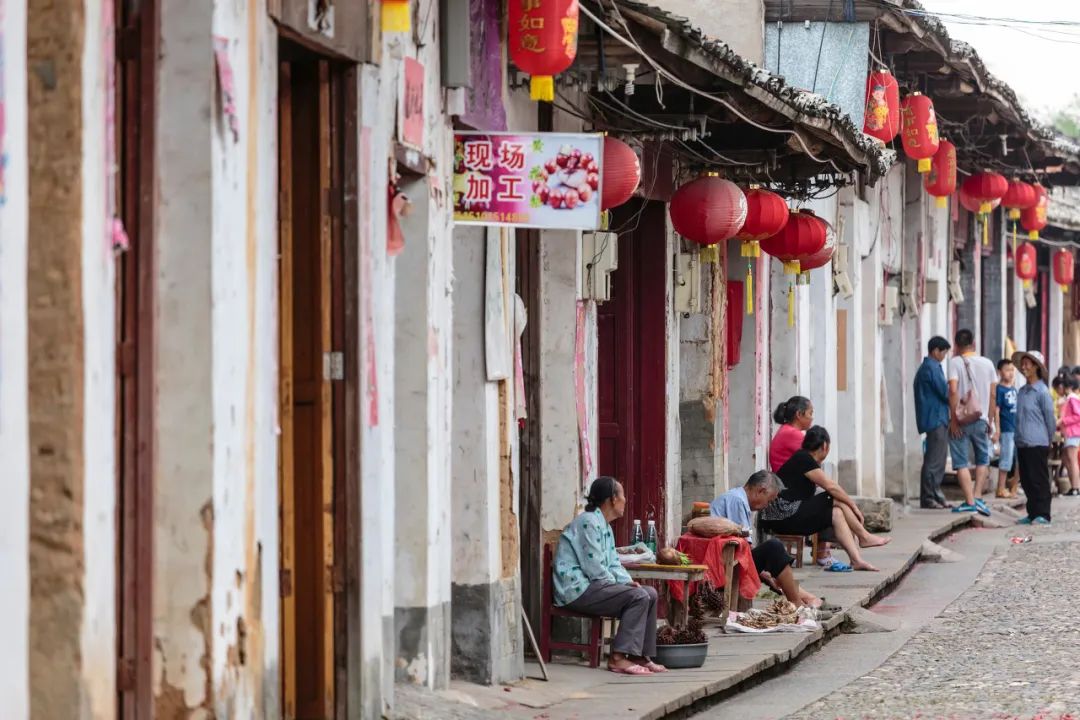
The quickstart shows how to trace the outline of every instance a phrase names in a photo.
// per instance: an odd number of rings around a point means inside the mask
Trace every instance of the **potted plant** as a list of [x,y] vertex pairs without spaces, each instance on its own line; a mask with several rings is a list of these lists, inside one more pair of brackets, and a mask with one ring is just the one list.
[[703,630],[703,609],[699,598],[696,594],[690,600],[689,617],[685,626],[677,625],[669,625],[662,628],[657,632],[657,655],[654,661],[671,669],[695,668],[703,666],[708,650],[708,639]]

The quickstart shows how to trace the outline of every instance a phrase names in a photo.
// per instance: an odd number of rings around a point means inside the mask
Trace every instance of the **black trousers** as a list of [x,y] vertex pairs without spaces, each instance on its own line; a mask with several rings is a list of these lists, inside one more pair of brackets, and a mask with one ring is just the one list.
[[1020,482],[1028,499],[1026,507],[1029,518],[1034,519],[1040,517],[1051,520],[1051,493],[1048,461],[1049,457],[1049,447],[1018,447],[1016,451],[1019,468]]
[[792,559],[787,553],[782,542],[778,539],[772,538],[752,548],[752,555],[756,569],[759,573],[766,572],[776,578],[792,563]]
[[941,490],[941,485],[944,477],[948,448],[948,425],[943,425],[926,432],[926,449],[921,471],[920,494],[920,505],[924,508],[931,507],[936,503],[945,504],[946,500]]

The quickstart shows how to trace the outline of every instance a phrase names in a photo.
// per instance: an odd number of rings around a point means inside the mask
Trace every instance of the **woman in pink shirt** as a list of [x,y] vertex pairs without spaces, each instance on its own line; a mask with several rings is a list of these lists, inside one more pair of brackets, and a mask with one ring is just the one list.
[[773,415],[773,420],[781,426],[771,440],[769,451],[769,468],[774,472],[778,471],[796,451],[801,448],[806,431],[813,425],[814,412],[810,399],[800,396],[794,396],[779,405]]

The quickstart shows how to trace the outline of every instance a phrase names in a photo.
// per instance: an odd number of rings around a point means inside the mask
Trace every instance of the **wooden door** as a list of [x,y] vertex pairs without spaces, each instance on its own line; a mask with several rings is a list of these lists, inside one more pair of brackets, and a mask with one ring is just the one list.
[[118,256],[116,267],[116,455],[117,461],[116,586],[117,658],[116,681],[118,716],[124,720],[146,718],[152,716],[152,674],[153,628],[152,624],[153,518],[152,434],[153,386],[153,285],[154,129],[155,63],[157,55],[157,2],[134,3],[116,3],[116,144],[118,172],[114,206],[129,236],[129,249]]
[[344,511],[346,482],[345,323],[344,201],[343,197],[345,157],[342,123],[345,72],[301,47],[282,41],[279,80],[279,132],[280,324],[281,510],[282,678],[285,717],[302,719],[344,716],[345,652],[334,640],[346,633],[343,601],[346,534],[336,517]]
[[666,404],[666,281],[671,265],[666,252],[666,225],[664,203],[634,200],[615,212],[611,226],[619,231],[618,268],[612,275],[612,299],[598,306],[598,405],[599,439],[597,475],[612,475],[623,484],[628,499],[625,517],[614,525],[617,543],[629,542],[633,520],[641,519],[644,532],[650,519],[656,520],[658,533],[663,533],[665,490]]

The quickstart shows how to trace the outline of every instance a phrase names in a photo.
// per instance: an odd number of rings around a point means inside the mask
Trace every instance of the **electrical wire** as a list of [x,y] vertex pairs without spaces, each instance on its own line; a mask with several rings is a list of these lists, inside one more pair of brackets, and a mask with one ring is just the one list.
[[615,6],[615,11],[632,39],[626,39],[583,5],[578,8],[599,27],[621,43],[634,50],[657,71],[659,84],[660,77],[665,77],[676,85],[720,104],[745,122],[767,132],[779,134],[793,135],[808,156],[816,162],[830,165],[841,175],[844,171],[831,159],[822,160],[813,154],[797,131],[784,128],[773,128],[754,121],[722,97],[709,93],[687,83],[668,71],[655,60],[633,39],[628,26]]

